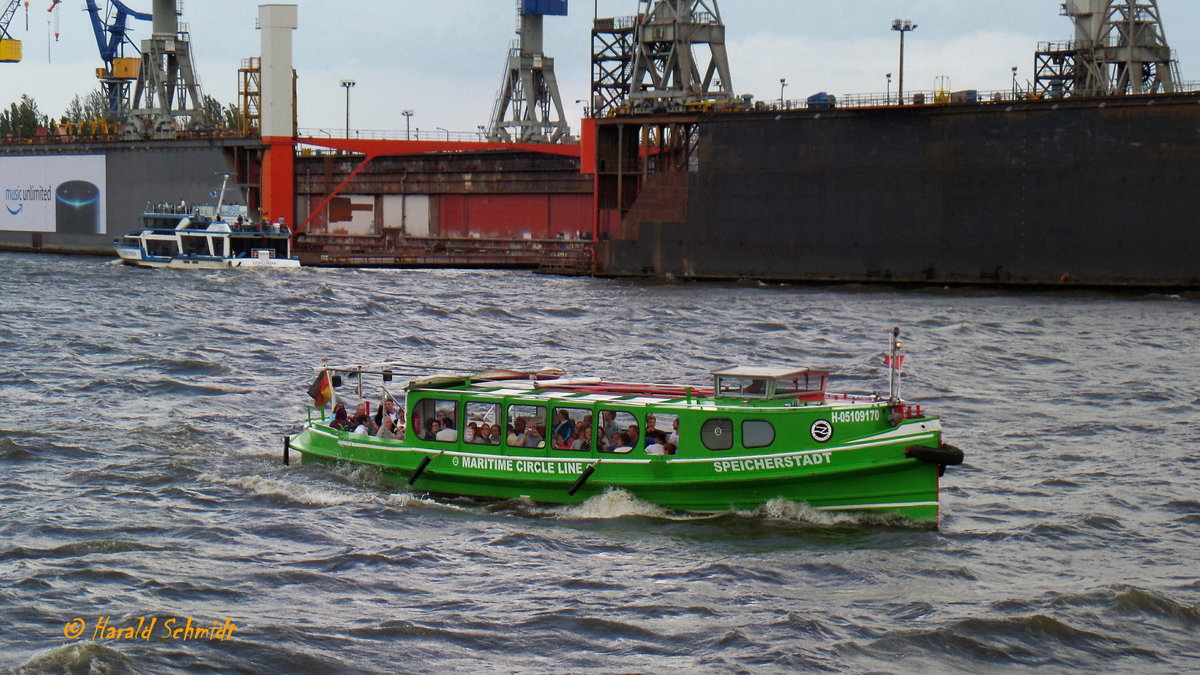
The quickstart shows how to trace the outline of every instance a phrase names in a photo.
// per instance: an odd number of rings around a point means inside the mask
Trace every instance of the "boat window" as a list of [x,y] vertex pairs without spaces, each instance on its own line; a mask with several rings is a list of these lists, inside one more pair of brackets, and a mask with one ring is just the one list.
[[557,407],[553,409],[551,428],[551,442],[553,448],[561,450],[576,450],[587,451],[591,449],[593,429],[591,410],[586,408]]
[[732,449],[733,445],[733,422],[729,419],[716,418],[705,421],[700,430],[702,443],[710,450],[716,451]]
[[546,407],[523,404],[513,404],[508,407],[507,415],[508,423],[506,444],[511,447],[544,448],[546,435]]
[[409,433],[415,438],[427,441],[450,442],[456,441],[458,437],[455,421],[457,417],[457,401],[452,400],[424,399],[414,405],[410,417],[410,426]]
[[147,240],[146,243],[147,254],[160,257],[171,257],[176,255],[178,251],[176,244],[174,240]]
[[768,378],[743,377],[735,376],[719,376],[718,381],[719,395],[735,397],[745,396],[758,397],[765,397],[768,392]]
[[204,236],[185,236],[181,237],[183,251],[183,255],[210,255],[208,237]]
[[760,448],[767,447],[773,444],[775,439],[775,430],[773,426],[770,422],[763,420],[744,420],[742,423],[742,445],[746,448]]
[[776,391],[777,396],[793,395],[817,392],[824,392],[826,385],[826,375],[822,373],[804,373],[803,375],[777,380]]
[[500,445],[501,433],[499,403],[490,403],[470,401],[465,404],[465,411],[463,437],[463,442],[481,445]]
[[617,453],[627,453],[637,446],[640,439],[640,427],[636,418],[632,413],[612,410],[601,410],[600,435],[600,444],[598,449],[602,452]]

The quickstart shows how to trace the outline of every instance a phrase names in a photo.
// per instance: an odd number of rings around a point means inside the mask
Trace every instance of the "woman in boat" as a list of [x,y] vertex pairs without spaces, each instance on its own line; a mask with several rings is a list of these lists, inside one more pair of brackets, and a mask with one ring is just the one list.
[[344,430],[348,431],[354,429],[355,425],[349,418],[344,404],[339,402],[335,405],[333,410],[334,414],[334,418],[330,424],[331,427],[337,430]]
[[577,430],[576,436],[570,447],[571,450],[590,451],[591,449],[592,430],[591,426],[581,421]]

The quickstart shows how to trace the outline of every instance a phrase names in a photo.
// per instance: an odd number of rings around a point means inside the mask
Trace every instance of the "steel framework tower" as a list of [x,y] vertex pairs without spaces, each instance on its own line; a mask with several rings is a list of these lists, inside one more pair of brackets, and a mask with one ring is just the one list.
[[[680,106],[688,102],[729,99],[733,98],[733,87],[725,44],[725,27],[721,19],[717,0],[640,0],[629,101],[633,109],[649,109]],[[694,53],[695,45],[708,45],[711,57],[702,71]]]
[[153,0],[153,36],[142,42],[142,65],[133,96],[130,117],[133,134],[171,134],[178,128],[194,128],[212,124],[205,117],[202,107],[202,97],[192,58],[189,32],[179,24],[178,0]]
[[1110,96],[1174,91],[1180,79],[1178,65],[1166,40],[1157,0],[1066,0],[1062,12],[1075,22],[1075,39],[1069,43],[1045,44],[1040,47],[1035,60],[1035,90],[1044,96]]
[[517,43],[510,49],[503,81],[494,106],[488,136],[490,140],[497,142],[557,143],[570,141],[570,128],[566,120],[553,68],[553,60],[543,54],[543,20],[545,15],[562,16],[567,15],[567,0],[517,0],[519,23]]

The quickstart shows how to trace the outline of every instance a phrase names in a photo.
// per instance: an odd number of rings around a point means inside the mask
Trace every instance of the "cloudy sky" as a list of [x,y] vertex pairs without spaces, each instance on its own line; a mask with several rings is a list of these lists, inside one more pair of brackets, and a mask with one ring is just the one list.
[[[788,98],[802,98],[819,90],[836,94],[884,92],[887,72],[897,72],[898,34],[888,29],[893,18],[909,18],[920,27],[906,39],[906,90],[933,89],[935,76],[949,76],[952,89],[1004,90],[1011,86],[1011,66],[1018,66],[1020,80],[1030,79],[1037,42],[1073,38],[1072,24],[1060,14],[1061,0],[725,0],[719,4],[725,22],[735,90],[777,100],[780,78],[788,79]],[[488,120],[516,26],[515,0],[296,0],[300,18],[295,57],[299,78],[299,126],[334,129],[344,127],[345,93],[338,83],[347,78],[358,81],[351,93],[351,126],[357,129],[402,130],[405,122],[399,111],[412,108],[414,129],[473,131]],[[25,60],[19,64],[0,64],[0,103],[29,93],[44,112],[60,115],[73,95],[94,90],[98,51],[82,0],[64,0],[60,7],[59,40],[54,42],[46,10],[51,0],[31,0],[28,32],[24,9],[18,13],[9,30],[24,43]],[[259,2],[252,0],[180,0],[190,32],[204,91],[227,103],[237,100],[237,69],[242,59],[259,54],[260,37],[255,27]],[[590,87],[590,28],[595,6],[602,16],[627,16],[637,11],[637,0],[570,0],[570,17],[546,17],[546,54],[555,58],[560,91],[574,129]],[[1195,0],[1159,0],[1168,40],[1178,53],[1184,80],[1200,80],[1200,3]],[[149,12],[152,0],[124,0],[132,8]],[[134,21],[136,40],[149,36],[149,24]]]

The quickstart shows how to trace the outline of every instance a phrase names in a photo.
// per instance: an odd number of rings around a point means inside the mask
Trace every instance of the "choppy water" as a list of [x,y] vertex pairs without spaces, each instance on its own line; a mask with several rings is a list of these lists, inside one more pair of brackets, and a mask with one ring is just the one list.
[[[22,671],[517,672],[1067,671],[1178,672],[1200,670],[1200,313],[1197,298],[1068,295],[640,283],[464,271],[145,272],[86,258],[0,254],[0,399],[6,411],[0,422],[0,667]],[[313,366],[323,355],[339,360],[394,359],[431,366],[550,365],[627,380],[703,380],[709,369],[730,363],[771,362],[835,367],[840,390],[884,389],[877,357],[893,324],[903,327],[909,354],[905,394],[943,415],[947,440],[966,449],[968,462],[946,474],[940,531],[880,524],[778,504],[758,512],[689,519],[614,493],[577,507],[439,502],[393,490],[372,471],[281,465],[282,436],[297,428]],[[230,618],[237,627],[228,639],[188,641],[162,636],[172,618],[207,627]],[[102,618],[117,629],[157,620],[150,639],[104,639],[93,632]]]

